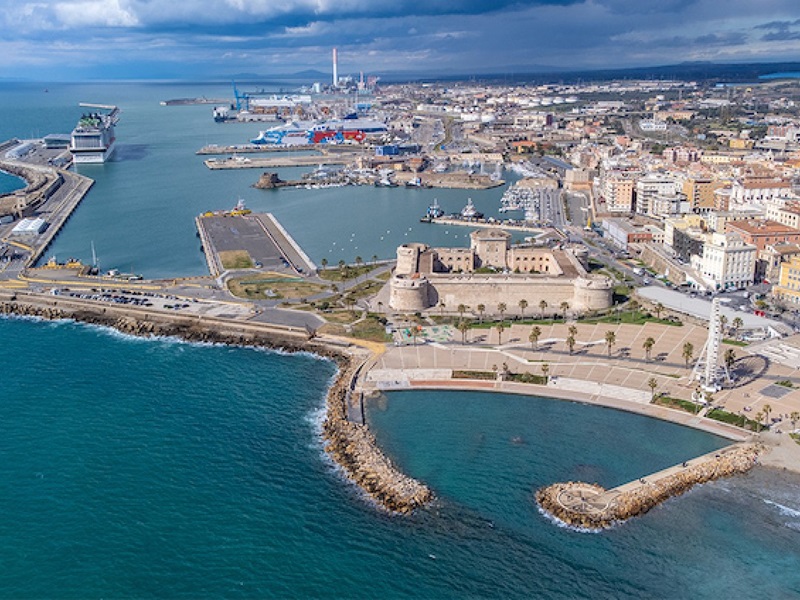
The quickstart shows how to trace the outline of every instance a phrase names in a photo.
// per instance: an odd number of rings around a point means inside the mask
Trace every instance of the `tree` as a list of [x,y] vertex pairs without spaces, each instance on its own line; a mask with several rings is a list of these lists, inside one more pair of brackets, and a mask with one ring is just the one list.
[[574,337],[576,336],[578,331],[576,325],[573,324],[568,327],[568,334]]
[[658,384],[657,380],[653,377],[652,377],[648,380],[647,384],[648,386],[651,390],[651,402],[654,400],[655,396],[655,390]]
[[379,257],[375,254],[373,254],[372,257],[372,261],[373,265],[377,264],[378,258]]
[[528,306],[528,301],[524,299],[520,299],[518,304],[520,308],[521,315],[521,319],[524,320],[524,313],[526,309]]
[[463,315],[466,310],[467,310],[467,306],[464,304],[459,304],[457,307],[457,311],[458,311],[461,318],[463,319]]
[[733,348],[727,348],[722,358],[729,372],[731,368],[736,359],[736,355]]
[[664,306],[660,302],[656,302],[653,307],[654,312],[656,313],[656,318],[660,319],[662,311],[664,310]]
[[546,310],[548,306],[548,303],[543,299],[539,302],[539,306],[541,311],[541,316],[543,319]]
[[538,341],[541,334],[541,330],[539,326],[533,326],[529,335],[529,341],[531,342],[532,346],[538,349]]
[[411,334],[413,342],[413,346],[417,344],[417,339],[419,332],[419,327],[417,326],[412,326],[411,329]]
[[651,351],[655,344],[655,341],[653,337],[648,337],[643,343],[643,347],[645,351],[646,355],[646,360],[650,361],[651,355]]
[[567,337],[565,341],[567,346],[569,350],[570,355],[572,355],[576,341],[574,336],[571,335]]
[[796,428],[796,425],[799,420],[800,422],[800,412],[796,411],[794,411],[790,413],[790,420],[792,424],[793,429]]
[[616,341],[616,336],[614,331],[609,330],[605,334],[605,340],[607,347],[608,355],[610,356],[612,347]]
[[328,264],[328,262],[327,258],[322,258],[321,261],[321,265],[323,269],[326,269]]
[[562,312],[563,319],[566,320],[566,314],[570,307],[569,303],[565,301],[562,301],[560,305],[560,309]]
[[754,415],[754,420],[756,424],[756,431],[760,433],[762,426],[762,422],[761,422],[764,418],[764,412],[760,411]]
[[549,370],[549,366],[548,363],[542,363],[541,368],[541,370],[545,379],[545,383],[547,382]]
[[728,320],[726,316],[724,315],[720,315],[719,320],[721,328],[721,331],[724,333],[726,325]]
[[478,304],[477,307],[480,317],[480,321],[483,322],[483,315],[485,311],[486,308],[484,304]]
[[342,259],[341,258],[338,262],[339,269],[343,271],[346,265],[345,261]]
[[502,334],[505,329],[505,328],[502,322],[499,322],[496,327],[498,334],[498,345],[502,344],[501,338]]
[[762,408],[763,413],[764,411],[765,418],[765,422],[766,426],[769,426],[769,422],[770,415],[772,411],[772,408],[770,404],[764,404]]
[[466,335],[469,328],[469,324],[463,319],[459,321],[457,326],[458,330],[462,333],[462,344],[466,344]]
[[685,361],[685,365],[688,369],[689,364],[693,357],[694,345],[690,342],[685,342],[683,346],[682,355]]
[[502,321],[503,320],[503,316],[506,310],[507,310],[507,306],[505,302],[500,302],[497,307],[497,310],[500,315],[500,320]]
[[639,309],[640,307],[640,303],[635,299],[631,299],[628,303],[628,307],[631,313],[632,318]]
[[732,328],[735,334],[743,325],[743,321],[740,317],[736,316],[732,321]]

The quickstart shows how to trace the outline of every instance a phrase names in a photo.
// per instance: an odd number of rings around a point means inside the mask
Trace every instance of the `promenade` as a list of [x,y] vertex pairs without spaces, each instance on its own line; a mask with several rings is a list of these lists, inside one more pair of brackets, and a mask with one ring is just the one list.
[[[411,388],[473,389],[544,396],[596,404],[646,415],[697,428],[738,441],[749,439],[751,432],[703,416],[705,409],[695,414],[650,403],[653,393],[688,400],[698,384],[691,381],[692,362],[687,366],[683,355],[684,343],[692,343],[694,359],[701,351],[708,332],[704,327],[688,324],[679,327],[652,323],[641,325],[617,324],[578,324],[574,350],[571,354],[566,344],[569,324],[542,325],[538,343],[528,341],[531,325],[513,325],[505,330],[499,340],[496,328],[467,330],[466,343],[461,343],[461,333],[452,328],[445,336],[439,327],[439,341],[411,343],[393,346],[374,361],[361,383],[364,392]],[[713,394],[713,405],[750,419],[767,405],[771,406],[770,416],[781,420],[773,425],[773,430],[790,430],[789,414],[800,409],[800,389],[778,386],[775,382],[797,380],[800,363],[784,364],[765,358],[760,347],[732,347],[736,354],[734,369],[739,379],[736,386]],[[513,374],[543,375],[543,364],[548,373],[547,385],[519,383],[499,376],[504,369]],[[453,378],[453,371],[497,372],[499,377],[486,380]],[[614,332],[615,342],[609,350],[604,337],[608,331]],[[649,338],[654,340],[649,359],[642,344]],[[789,338],[779,342],[785,345],[800,341]],[[648,384],[651,378],[657,383],[652,391]],[[795,468],[800,470],[800,455]]]

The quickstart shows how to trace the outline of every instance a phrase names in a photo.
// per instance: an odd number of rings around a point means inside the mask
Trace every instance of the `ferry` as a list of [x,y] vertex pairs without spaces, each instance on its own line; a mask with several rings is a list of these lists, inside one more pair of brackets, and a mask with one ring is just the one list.
[[114,152],[116,140],[114,128],[118,120],[119,109],[115,106],[83,103],[78,106],[96,109],[102,109],[110,112],[104,113],[94,111],[82,115],[76,127],[72,132],[69,149],[76,164],[100,164],[108,161]]
[[337,144],[350,142],[361,143],[365,141],[368,135],[384,133],[388,130],[385,125],[377,121],[362,119],[333,119],[321,122],[305,121],[294,121],[262,131],[251,142],[258,145],[278,145]]

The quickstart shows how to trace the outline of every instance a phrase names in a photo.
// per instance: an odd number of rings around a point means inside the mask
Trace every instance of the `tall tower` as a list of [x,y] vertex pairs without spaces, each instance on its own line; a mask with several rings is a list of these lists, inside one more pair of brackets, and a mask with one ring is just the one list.
[[337,48],[334,47],[332,53],[332,60],[333,70],[332,83],[333,87],[338,87],[338,83],[339,79],[338,74],[338,55]]

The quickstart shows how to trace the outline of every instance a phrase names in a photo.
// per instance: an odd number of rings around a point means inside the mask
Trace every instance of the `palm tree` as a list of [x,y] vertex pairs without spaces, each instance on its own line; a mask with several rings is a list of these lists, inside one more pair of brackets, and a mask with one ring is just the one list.
[[733,348],[727,348],[724,354],[723,360],[725,364],[729,372],[731,368],[736,359],[736,355]]
[[794,411],[790,413],[790,420],[792,424],[793,429],[796,428],[796,425],[799,420],[800,422],[800,412],[796,411]]
[[640,303],[635,299],[631,299],[628,303],[628,307],[631,313],[631,317],[633,318],[634,314],[637,312],[640,307]]
[[485,311],[486,308],[484,304],[478,304],[477,307],[480,317],[480,321],[483,322],[483,315]]
[[546,384],[547,380],[549,371],[549,367],[548,363],[542,363],[541,368],[542,373]]
[[567,337],[565,341],[567,346],[569,350],[570,355],[572,355],[576,341],[574,336],[571,335]]
[[321,265],[323,269],[323,270],[327,268],[328,262],[327,258],[322,258],[321,261]]
[[500,315],[500,319],[502,322],[504,313],[507,309],[507,307],[506,303],[502,302],[498,304],[497,309]]
[[501,337],[503,332],[505,328],[502,322],[499,322],[496,327],[498,334],[498,345],[501,345]]
[[719,320],[721,328],[721,331],[724,333],[728,318],[724,315],[720,315]]
[[645,351],[646,355],[646,360],[650,360],[651,355],[651,351],[655,343],[654,337],[648,337],[643,343],[643,347]]
[[654,312],[656,313],[656,316],[659,320],[661,314],[664,309],[664,305],[659,302],[656,302],[653,307]]
[[573,324],[568,327],[568,334],[574,337],[576,336],[578,331],[576,325]]
[[548,303],[543,299],[539,302],[539,306],[541,311],[541,317],[544,318],[544,314],[547,307],[548,307]]
[[533,326],[529,335],[529,341],[531,342],[532,346],[538,349],[538,340],[541,334],[541,330],[539,326]]
[[419,331],[418,330],[418,326],[412,326],[411,329],[411,334],[413,342],[413,346],[417,344],[417,339]]
[[562,301],[560,305],[560,309],[562,312],[563,319],[566,320],[566,314],[570,307],[569,303],[566,301]]
[[651,402],[654,400],[655,396],[655,390],[658,384],[657,380],[653,377],[652,377],[648,380],[647,384],[648,386],[651,390]]
[[372,261],[373,265],[377,264],[378,258],[379,257],[375,254],[373,254],[372,257]]
[[754,420],[756,424],[756,432],[760,432],[762,427],[762,423],[761,422],[764,417],[764,413],[763,412],[759,412],[754,415]]
[[732,328],[734,332],[734,333],[743,326],[743,321],[740,317],[736,316],[732,321]]
[[524,320],[524,313],[526,309],[528,306],[528,301],[524,299],[520,299],[518,304],[520,308],[521,314],[521,319]]
[[685,342],[683,346],[682,356],[685,361],[685,365],[688,369],[689,364],[693,357],[694,345],[690,342]]
[[459,304],[457,307],[457,311],[458,311],[461,318],[463,319],[463,315],[466,310],[467,310],[467,306],[464,304]]
[[608,355],[610,356],[612,347],[616,341],[616,336],[614,331],[610,330],[605,333],[605,340],[607,347]]
[[346,264],[344,260],[342,259],[341,258],[338,262],[338,265],[340,270],[344,270]]
[[769,404],[764,404],[762,408],[763,413],[764,411],[765,417],[766,425],[769,426],[769,419],[772,409],[771,405]]
[[469,324],[462,319],[459,322],[457,326],[458,330],[462,333],[462,344],[466,344],[466,334],[469,329]]

